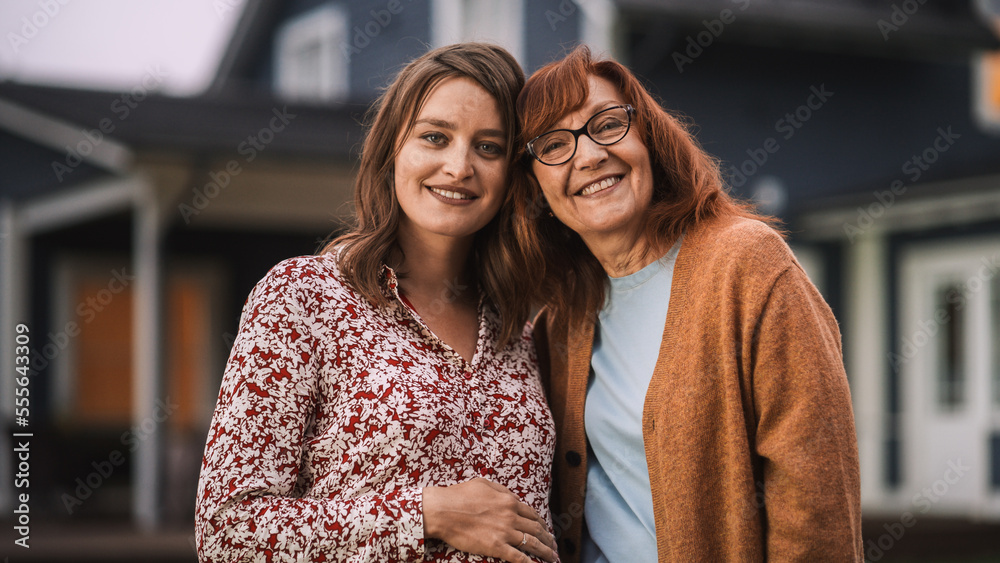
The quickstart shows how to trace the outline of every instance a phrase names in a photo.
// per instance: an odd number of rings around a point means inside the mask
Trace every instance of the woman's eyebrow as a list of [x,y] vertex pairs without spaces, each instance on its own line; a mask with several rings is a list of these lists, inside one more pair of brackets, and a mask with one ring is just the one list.
[[[583,111],[586,113],[590,113],[592,116],[602,110],[617,105],[622,105],[625,103],[614,99],[609,99],[586,105],[581,107],[579,111]],[[566,114],[550,128],[547,130],[562,129],[557,125],[569,115]],[[568,126],[563,129],[569,129]]]
[[624,103],[614,99],[609,99],[594,104],[589,107],[592,111],[599,111],[614,106],[618,105],[622,105]]
[[423,118],[415,121],[415,124],[419,124],[424,123],[437,127],[448,129],[457,129],[456,125],[448,121],[442,119],[432,118]]
[[[454,130],[458,128],[455,124],[444,119],[430,118],[424,118],[416,120],[415,124],[428,124],[432,126],[450,130]],[[477,136],[505,137],[503,130],[488,128],[475,131]]]

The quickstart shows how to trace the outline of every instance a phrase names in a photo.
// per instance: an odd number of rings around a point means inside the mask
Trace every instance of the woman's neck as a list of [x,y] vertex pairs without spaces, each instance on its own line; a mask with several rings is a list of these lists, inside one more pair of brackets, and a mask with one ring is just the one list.
[[662,248],[643,233],[615,233],[604,235],[591,235],[582,237],[588,249],[592,252],[608,275],[615,278],[623,277],[637,272],[662,256],[669,248]]
[[468,262],[473,242],[472,237],[462,238],[416,236],[411,233],[401,233],[396,241],[402,253],[394,257],[394,268],[400,273],[399,284],[405,294],[423,299],[445,298],[448,302],[459,300],[471,303],[474,299],[471,289],[471,277],[468,268]]

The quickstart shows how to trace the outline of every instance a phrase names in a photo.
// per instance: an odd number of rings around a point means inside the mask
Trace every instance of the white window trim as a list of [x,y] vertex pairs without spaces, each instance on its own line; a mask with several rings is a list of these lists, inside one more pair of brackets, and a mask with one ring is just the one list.
[[[432,44],[437,47],[464,41],[480,41],[497,44],[508,50],[514,58],[523,64],[525,60],[524,13],[524,0],[512,0],[508,2],[485,2],[481,0],[431,0],[431,24]],[[498,18],[483,17],[478,21],[470,21],[476,12],[477,7],[503,8],[499,13],[490,13]]]
[[[349,62],[340,49],[341,43],[348,41],[349,14],[343,6],[327,4],[299,16],[285,23],[276,34],[274,65],[274,86],[277,93],[284,98],[296,100],[321,101],[334,101],[346,98],[349,93]],[[319,43],[320,61],[317,69],[301,69],[300,53],[308,46]],[[319,92],[303,91],[303,84],[298,80],[302,74],[318,74],[319,80]]]

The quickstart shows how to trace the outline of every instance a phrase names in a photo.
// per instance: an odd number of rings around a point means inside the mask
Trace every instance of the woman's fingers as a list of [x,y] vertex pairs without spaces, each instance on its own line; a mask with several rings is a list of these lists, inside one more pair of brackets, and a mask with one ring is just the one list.
[[516,543],[515,548],[526,553],[536,556],[538,558],[548,562],[556,561],[558,557],[553,545],[547,542],[552,538],[543,527],[539,530],[537,522],[532,521],[525,522],[527,530],[521,529],[521,537]]
[[504,545],[497,557],[509,563],[533,563],[527,554],[509,545]]
[[522,517],[534,522],[535,526],[535,530],[529,529],[523,529],[523,530],[536,537],[545,545],[555,550],[557,547],[554,537],[548,532],[547,527],[543,519],[537,515],[536,511],[528,505],[524,503],[520,503],[518,507],[518,514]]

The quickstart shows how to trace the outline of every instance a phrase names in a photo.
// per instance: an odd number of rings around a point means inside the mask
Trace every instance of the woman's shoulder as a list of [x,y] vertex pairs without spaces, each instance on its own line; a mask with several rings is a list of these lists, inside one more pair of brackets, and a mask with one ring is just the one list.
[[729,280],[741,287],[768,286],[783,273],[796,267],[797,262],[790,248],[780,233],[762,221],[741,217],[723,217],[708,220],[689,230],[683,241],[677,265],[678,269],[689,270],[699,279]]
[[284,259],[271,268],[261,281],[278,285],[305,286],[317,283],[343,283],[334,254],[327,253],[319,255],[305,255]]
[[255,296],[270,296],[283,295],[296,301],[303,306],[319,301],[326,301],[339,295],[346,296],[349,292],[338,267],[335,255],[328,253],[319,255],[306,255],[294,257],[283,260],[271,268],[268,272],[258,283],[254,291]]
[[722,247],[766,245],[777,244],[785,247],[783,236],[771,226],[757,219],[737,216],[710,218],[692,229],[698,234],[710,242]]
[[698,250],[701,255],[724,259],[738,257],[743,260],[756,258],[763,261],[787,265],[793,258],[790,248],[780,233],[769,225],[759,220],[745,217],[721,217],[707,220],[693,228],[686,234],[682,247],[686,244]]

